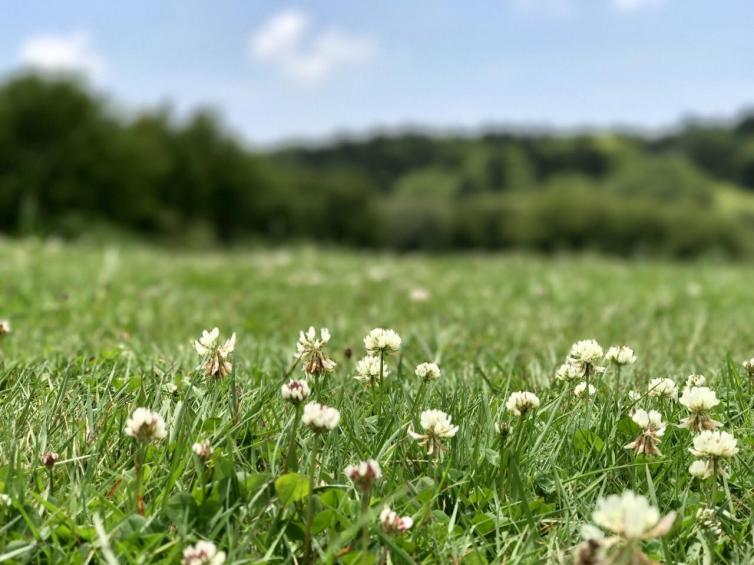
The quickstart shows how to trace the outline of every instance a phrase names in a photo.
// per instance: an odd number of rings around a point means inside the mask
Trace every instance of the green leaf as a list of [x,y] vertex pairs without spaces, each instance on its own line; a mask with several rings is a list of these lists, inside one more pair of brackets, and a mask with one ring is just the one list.
[[310,489],[308,478],[304,475],[297,473],[288,473],[275,480],[275,489],[279,499],[284,506],[302,499],[309,495]]
[[587,454],[592,449],[596,452],[601,452],[604,447],[604,441],[596,434],[590,430],[586,429],[580,429],[575,432],[573,442],[575,448]]

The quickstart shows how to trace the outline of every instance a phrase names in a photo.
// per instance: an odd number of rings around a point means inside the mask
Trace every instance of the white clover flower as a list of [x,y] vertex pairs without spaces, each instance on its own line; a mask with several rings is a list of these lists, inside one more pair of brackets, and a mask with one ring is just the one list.
[[750,377],[754,377],[754,358],[750,358],[752,359],[747,360],[742,363],[742,365],[744,369]]
[[431,362],[426,362],[418,365],[415,370],[415,375],[420,378],[426,381],[430,381],[440,379],[441,373],[439,366],[435,363]]
[[689,472],[692,477],[699,479],[704,479],[711,476],[712,472],[711,467],[707,461],[703,460],[696,460],[689,466]]
[[11,324],[8,320],[2,319],[0,319],[0,337],[8,334],[11,333],[12,329]]
[[11,506],[12,502],[12,501],[11,497],[4,493],[0,493],[0,506],[4,506],[6,507]]
[[364,338],[364,344],[367,351],[370,355],[374,355],[385,354],[398,351],[401,346],[401,338],[396,332],[391,329],[375,328]]
[[699,418],[706,412],[717,406],[720,402],[714,391],[707,387],[696,386],[694,387],[685,388],[678,402],[686,407],[693,415],[684,423],[688,424],[682,427],[692,427],[692,424],[698,424],[703,427],[694,431],[700,431],[703,429],[713,429],[722,424],[706,417]]
[[555,374],[555,379],[562,381],[580,379],[584,377],[584,372],[583,368],[580,364],[573,361],[568,361],[560,365]]
[[211,456],[214,450],[209,441],[210,440],[203,440],[203,441],[194,443],[192,446],[192,450],[195,455],[203,462],[207,461]]
[[125,434],[140,441],[148,441],[164,439],[167,435],[165,423],[161,415],[146,408],[138,407],[133,413],[129,419],[127,419],[126,426],[124,430]]
[[415,303],[423,303],[428,301],[430,297],[429,292],[425,288],[417,287],[411,290],[409,296],[410,300]]
[[283,399],[293,404],[299,404],[308,398],[311,393],[308,383],[304,380],[292,380],[281,386],[281,395]]
[[597,506],[592,515],[592,519],[595,524],[613,533],[626,541],[651,539],[663,536],[669,531],[675,518],[676,513],[672,512],[661,519],[658,509],[650,505],[644,496],[635,494],[628,489],[621,496],[613,495],[598,499]]
[[695,436],[693,440],[693,448],[688,449],[692,454],[698,457],[713,459],[728,459],[734,457],[738,452],[737,441],[734,436],[727,432],[723,431],[712,431],[706,430]]
[[605,359],[619,366],[622,366],[635,363],[637,358],[633,350],[627,346],[611,346],[605,354]]
[[380,522],[384,531],[391,534],[400,534],[411,528],[413,524],[413,519],[408,516],[401,517],[387,506],[386,505],[380,514]]
[[513,392],[506,401],[506,408],[516,416],[523,416],[530,412],[534,411],[540,407],[540,399],[533,393],[526,391],[520,391],[518,392]]
[[576,397],[593,396],[596,394],[596,388],[592,385],[584,381],[582,381],[574,387],[573,393]]
[[593,339],[579,341],[572,345],[568,357],[574,361],[581,364],[596,365],[596,363],[603,359],[604,355],[603,350],[599,343]]
[[380,378],[380,366],[382,363],[382,378],[388,377],[390,373],[386,363],[382,362],[379,356],[367,355],[358,361],[356,365],[354,378],[362,382],[367,382],[369,383],[378,382]]
[[676,384],[672,379],[666,378],[655,378],[650,381],[648,387],[648,397],[657,397],[671,399],[677,399],[678,395],[678,388]]
[[408,430],[409,436],[418,441],[422,445],[428,446],[428,454],[431,455],[436,451],[441,452],[446,448],[442,445],[441,440],[451,438],[455,436],[459,428],[452,425],[451,416],[440,410],[426,410],[421,413],[420,420],[420,425],[426,433],[422,434],[417,433],[410,429]]
[[628,397],[631,402],[638,402],[642,397],[641,393],[640,393],[636,391],[632,390],[628,392]]
[[182,565],[222,565],[226,559],[226,554],[222,551],[218,551],[214,543],[207,541],[198,541],[195,545],[187,547],[183,552]]
[[363,461],[356,465],[349,465],[344,472],[357,487],[365,493],[371,490],[375,481],[379,480],[382,476],[380,465],[376,460],[371,459]]
[[665,429],[661,414],[657,411],[651,410],[648,412],[642,409],[637,409],[632,416],[632,420],[642,429],[642,433],[632,442],[626,445],[625,448],[634,450],[635,454],[656,455],[660,455],[661,453],[657,446],[661,442],[660,438],[664,435]]
[[340,418],[340,413],[337,409],[314,402],[310,402],[304,406],[304,410],[301,422],[307,426],[315,433],[319,433],[333,430],[338,425]]
[[235,333],[222,345],[219,344],[219,328],[214,328],[210,331],[203,330],[201,337],[194,342],[194,347],[198,354],[205,358],[202,367],[206,376],[214,378],[221,378],[231,373],[232,369],[232,364],[230,361],[230,357],[235,348],[236,337]]
[[704,376],[700,374],[692,374],[687,377],[685,388],[689,388],[696,387],[700,387],[705,385],[706,380]]
[[297,353],[294,355],[304,364],[302,366],[305,373],[311,375],[320,375],[331,372],[335,369],[336,363],[328,357],[324,349],[331,337],[329,330],[322,327],[318,336],[314,327],[310,327],[306,332],[301,331],[297,345]]

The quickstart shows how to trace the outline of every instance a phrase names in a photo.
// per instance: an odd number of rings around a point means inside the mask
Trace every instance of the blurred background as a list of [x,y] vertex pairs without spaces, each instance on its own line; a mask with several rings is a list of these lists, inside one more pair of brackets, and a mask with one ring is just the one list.
[[749,0],[539,0],[382,2],[370,4],[341,1],[308,2],[184,1],[110,3],[63,0],[54,3],[29,1],[6,7],[0,26],[0,230],[9,235],[104,240],[142,240],[191,247],[307,242],[395,250],[588,250],[620,255],[752,257],[754,250],[754,4]]

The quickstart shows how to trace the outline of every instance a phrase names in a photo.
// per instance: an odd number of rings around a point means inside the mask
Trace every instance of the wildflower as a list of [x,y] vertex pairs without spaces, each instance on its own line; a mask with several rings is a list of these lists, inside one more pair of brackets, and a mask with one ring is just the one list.
[[696,518],[698,523],[701,528],[706,530],[716,538],[718,543],[722,543],[724,541],[725,535],[719,520],[714,509],[706,506],[701,506],[696,513]]
[[384,354],[399,351],[401,344],[401,338],[396,332],[390,329],[374,328],[364,339],[364,344],[367,351],[370,355]]
[[747,360],[742,363],[742,365],[746,372],[749,377],[754,377],[754,358],[750,358],[752,359]]
[[311,393],[308,383],[304,380],[292,380],[281,386],[281,394],[284,400],[296,405],[307,399]]
[[301,330],[297,346],[297,350],[296,357],[303,362],[303,370],[306,374],[313,375],[320,375],[331,372],[335,369],[336,363],[326,355],[324,348],[331,338],[328,328],[320,328],[319,338],[314,327],[309,327],[306,333]]
[[201,337],[194,342],[194,347],[198,354],[205,358],[202,368],[206,376],[216,378],[222,378],[231,373],[232,369],[232,364],[229,359],[235,348],[236,337],[235,333],[222,345],[219,344],[219,328],[214,328],[210,331],[203,330]]
[[680,427],[688,428],[697,433],[706,430],[713,430],[721,426],[721,422],[714,420],[705,413],[717,405],[721,402],[717,398],[715,392],[708,387],[694,386],[695,387],[685,388],[679,400],[680,404],[684,405],[692,414],[680,422]]
[[222,565],[226,559],[226,554],[222,551],[218,551],[214,543],[207,541],[198,541],[195,545],[187,547],[183,552],[182,565]]
[[695,478],[699,479],[703,479],[711,476],[712,472],[709,463],[703,460],[696,460],[692,462],[689,468],[689,473]]
[[[597,506],[592,515],[593,522],[598,526],[615,534],[615,538],[606,540],[607,545],[623,542],[631,542],[661,537],[669,531],[675,518],[675,511],[661,518],[658,509],[650,505],[644,496],[635,494],[628,489],[621,495],[611,495],[605,498],[598,499]],[[600,538],[595,529],[590,528],[585,532],[591,539]],[[644,563],[646,561],[638,560],[636,562]]]
[[625,446],[625,448],[634,450],[636,454],[655,455],[660,455],[661,453],[657,446],[660,442],[660,438],[664,435],[665,425],[663,424],[661,415],[658,411],[652,410],[648,412],[642,409],[637,409],[632,416],[632,420],[643,430],[640,436],[635,440]]
[[519,392],[513,392],[509,397],[506,403],[506,408],[516,416],[525,416],[528,412],[536,410],[540,405],[540,400],[535,394],[527,391],[521,391]]
[[694,437],[693,446],[689,450],[693,455],[704,459],[708,466],[708,470],[705,476],[719,475],[726,476],[727,472],[722,465],[722,461],[733,458],[738,453],[737,440],[729,433],[722,431],[717,431],[705,430]]
[[11,506],[12,502],[12,501],[11,497],[4,493],[0,493],[0,506],[7,506],[5,507]]
[[386,365],[382,363],[379,356],[367,355],[358,361],[356,365],[356,373],[353,378],[360,381],[372,383],[380,379],[381,363],[382,365],[382,379],[388,376],[390,372]]
[[380,522],[384,531],[391,534],[400,534],[411,528],[413,524],[413,519],[408,516],[400,517],[386,505],[380,514]]
[[596,388],[592,385],[584,381],[582,381],[574,387],[573,393],[577,397],[583,397],[588,394],[588,396],[594,396],[596,393]]
[[642,397],[642,396],[639,392],[632,390],[628,392],[628,397],[630,401],[634,402],[638,402]]
[[627,346],[611,346],[605,355],[605,359],[619,366],[622,366],[635,363],[636,359],[637,359],[633,350]]
[[337,409],[314,402],[305,405],[301,422],[307,426],[315,433],[319,433],[332,430],[338,425],[340,418],[340,413]]
[[12,331],[11,325],[9,321],[4,319],[0,319],[0,337],[1,337],[8,334]]
[[125,434],[140,441],[163,440],[167,435],[165,423],[162,417],[157,413],[153,412],[147,408],[140,407],[136,409],[126,423]]
[[211,456],[213,452],[213,448],[208,440],[203,440],[203,441],[194,443],[192,446],[192,450],[199,460],[206,462]]
[[361,491],[366,492],[371,491],[374,482],[382,477],[381,469],[378,462],[370,458],[369,460],[360,462],[358,465],[349,465],[344,471],[346,475]]
[[505,442],[509,435],[510,435],[511,427],[509,423],[503,420],[499,420],[495,425],[495,429],[499,436],[501,441]]
[[700,374],[692,374],[687,377],[685,388],[699,387],[704,386],[706,381],[704,376]]
[[446,449],[442,444],[440,440],[451,438],[455,436],[459,428],[452,425],[451,417],[444,412],[439,410],[426,410],[421,413],[420,420],[421,428],[427,433],[423,434],[416,433],[411,428],[408,432],[410,437],[418,441],[422,445],[428,446],[428,454],[431,455],[436,451],[440,453]]
[[440,378],[441,374],[439,366],[435,363],[426,363],[426,362],[418,365],[415,370],[415,375],[423,380],[428,381],[436,380]]
[[657,397],[671,399],[677,399],[678,395],[678,389],[676,384],[672,379],[666,378],[655,378],[650,381],[648,387],[648,397]]
[[409,296],[411,301],[415,303],[423,303],[429,300],[430,296],[429,292],[425,289],[420,287],[416,287],[411,290]]
[[59,453],[47,451],[41,458],[43,465],[49,469],[51,469],[59,459]]
[[555,374],[555,378],[561,381],[579,379],[584,378],[584,373],[582,368],[579,364],[569,360],[561,365],[557,370]]
[[577,341],[571,348],[568,356],[569,360],[577,365],[581,369],[582,376],[588,377],[598,372],[604,371],[604,368],[597,365],[598,362],[603,359],[604,355],[603,350],[599,343],[593,339]]

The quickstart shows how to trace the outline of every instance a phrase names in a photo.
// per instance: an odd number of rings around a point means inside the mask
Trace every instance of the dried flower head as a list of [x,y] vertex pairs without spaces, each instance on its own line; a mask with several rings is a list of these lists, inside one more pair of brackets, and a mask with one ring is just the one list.
[[416,433],[411,429],[408,430],[409,436],[418,441],[422,445],[427,446],[429,456],[436,452],[440,453],[446,449],[441,442],[441,440],[451,438],[455,436],[458,430],[458,426],[453,426],[449,415],[440,410],[426,410],[421,413],[420,420],[421,428],[427,433],[423,434]]
[[281,395],[283,399],[293,404],[299,404],[308,398],[311,393],[308,383],[304,380],[292,380],[281,386]]
[[371,491],[375,481],[379,480],[382,476],[380,465],[376,460],[370,459],[366,461],[363,461],[356,465],[349,465],[344,471],[346,475],[355,485],[358,489],[364,492]]
[[365,383],[371,383],[378,382],[380,378],[381,364],[382,366],[382,378],[385,378],[389,376],[390,372],[386,364],[382,362],[380,356],[367,355],[358,361],[356,365],[354,378]]
[[575,396],[580,398],[585,397],[590,397],[596,395],[596,388],[592,385],[584,381],[582,381],[575,386],[573,392]]
[[295,356],[302,361],[303,371],[309,375],[320,375],[331,372],[335,369],[336,363],[328,357],[324,349],[331,337],[329,330],[326,328],[321,328],[318,336],[314,327],[311,327],[305,332],[301,330],[297,344],[297,352]]
[[588,377],[605,370],[597,364],[604,358],[603,349],[597,341],[593,339],[579,341],[572,345],[568,357],[569,361],[574,363],[581,369],[582,377]]
[[367,351],[370,355],[377,355],[390,353],[398,351],[401,345],[401,338],[396,332],[391,329],[375,328],[364,338],[364,344]]
[[314,402],[310,402],[304,406],[304,410],[301,422],[307,426],[315,433],[320,433],[333,430],[338,425],[340,418],[340,413],[337,409]]
[[519,391],[517,392],[512,392],[506,402],[506,408],[516,416],[524,416],[540,407],[540,400],[534,393],[526,391]]
[[401,517],[387,506],[386,505],[380,514],[380,523],[384,531],[391,534],[400,534],[411,528],[413,524],[413,519],[408,516]]
[[611,532],[623,540],[628,541],[652,539],[664,536],[670,529],[675,518],[675,514],[673,511],[661,519],[658,509],[650,505],[648,501],[644,496],[635,494],[628,489],[621,495],[611,495],[605,498],[598,499],[596,508],[592,515],[593,522],[598,526]]
[[147,408],[139,407],[133,413],[126,423],[125,434],[140,441],[148,441],[164,439],[167,435],[165,423],[160,414],[153,412]]
[[200,461],[205,462],[210,458],[214,450],[209,441],[210,440],[203,440],[203,441],[194,443],[192,446],[192,451]]
[[615,365],[622,366],[635,363],[637,358],[633,350],[627,346],[611,346],[605,354],[605,359]]
[[749,377],[754,377],[754,358],[745,361],[741,364]]
[[671,399],[675,400],[678,396],[678,388],[675,382],[669,378],[656,378],[651,380],[650,381],[648,387],[648,397],[654,397]]
[[187,547],[183,552],[182,565],[222,565],[226,559],[226,554],[222,551],[218,551],[214,543],[207,541],[198,541],[195,545]]
[[55,452],[47,451],[49,452],[44,453],[41,458],[43,465],[49,469],[51,469],[59,459],[59,454]]
[[220,345],[219,338],[219,328],[214,328],[210,331],[204,330],[201,337],[194,342],[194,347],[198,354],[202,356],[204,360],[202,366],[205,375],[212,378],[222,378],[231,373],[232,369],[232,364],[230,361],[230,357],[235,348],[236,337],[235,332],[224,344]]
[[637,409],[632,416],[632,420],[642,429],[642,433],[632,442],[625,446],[626,449],[632,449],[636,454],[655,455],[660,455],[661,453],[657,446],[661,442],[660,438],[664,435],[665,427],[662,421],[662,416],[658,411],[652,410],[648,412],[642,409]]
[[688,428],[697,433],[706,430],[714,430],[721,426],[721,422],[714,420],[705,413],[718,405],[720,401],[716,398],[716,393],[708,387],[695,386],[685,388],[678,402],[684,406],[692,413],[679,424],[682,428]]
[[415,370],[415,375],[420,378],[426,381],[431,381],[439,379],[441,375],[440,368],[436,363],[432,362],[426,362],[418,365]]
[[0,319],[0,337],[4,336],[12,332],[11,324],[8,320],[2,319]]

